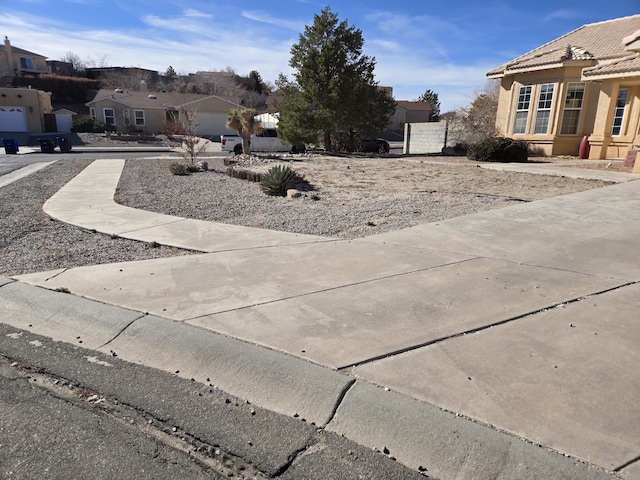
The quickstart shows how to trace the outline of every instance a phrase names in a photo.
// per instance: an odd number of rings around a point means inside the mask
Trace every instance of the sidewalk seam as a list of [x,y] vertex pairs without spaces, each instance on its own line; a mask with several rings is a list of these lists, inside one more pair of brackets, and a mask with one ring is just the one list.
[[280,298],[273,300],[269,300],[249,305],[244,305],[239,307],[213,312],[203,314],[181,320],[181,322],[189,322],[201,318],[210,317],[215,315],[255,308],[263,305],[267,305],[318,294],[355,286],[362,285],[379,281],[411,275],[436,269],[460,264],[479,259],[483,257],[471,257],[466,259],[443,263],[438,265],[426,267],[414,270],[390,274],[350,283],[342,284],[321,289]]
[[336,368],[336,371],[342,372],[348,369],[358,367],[413,351],[449,340],[476,333],[509,323],[553,309],[582,301],[586,299],[640,283],[640,281],[630,281],[625,283],[599,291],[587,294],[562,302],[552,304],[548,306],[489,324],[435,339],[415,345],[402,348],[366,359]]

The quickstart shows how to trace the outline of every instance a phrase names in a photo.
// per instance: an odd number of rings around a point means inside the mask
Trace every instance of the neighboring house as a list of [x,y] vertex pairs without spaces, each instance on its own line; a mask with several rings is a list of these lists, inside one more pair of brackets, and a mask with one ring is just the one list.
[[432,122],[433,108],[429,102],[413,101],[396,101],[396,109],[389,122],[387,130],[400,133],[404,132],[405,124],[414,123]]
[[4,45],[0,45],[0,76],[22,76],[23,73],[50,73],[46,61],[46,57],[26,50],[11,46],[9,39],[5,36]]
[[49,71],[53,74],[63,76],[73,76],[77,74],[74,67],[73,63],[57,60],[47,60],[46,63]]
[[639,124],[640,120],[640,14],[627,17],[586,25],[523,55],[487,73],[488,78],[501,80],[496,126],[500,134],[529,142],[532,153],[550,155],[578,155],[582,137],[588,136],[590,147],[589,159],[624,158],[629,151],[640,148]]
[[52,108],[50,96],[45,92],[40,90],[20,88],[0,88],[0,136],[6,136],[6,133],[19,133],[23,134],[32,133],[41,133],[47,131],[45,127],[45,118],[52,113]]
[[193,111],[195,115],[194,123],[197,124],[197,133],[202,136],[214,136],[236,133],[226,127],[227,112],[231,109],[244,107],[214,95],[181,94],[168,92],[147,92],[143,87],[142,91],[127,91],[122,89],[108,90],[100,90],[94,99],[86,104],[89,108],[91,117],[102,123],[115,126],[118,131],[127,131],[154,134],[162,132],[166,122],[179,118],[182,110]]

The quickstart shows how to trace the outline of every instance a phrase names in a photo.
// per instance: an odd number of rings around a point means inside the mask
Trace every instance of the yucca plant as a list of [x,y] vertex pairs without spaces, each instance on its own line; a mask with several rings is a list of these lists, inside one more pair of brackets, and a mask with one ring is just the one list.
[[263,174],[261,184],[261,188],[264,193],[271,196],[286,196],[288,187],[304,182],[304,177],[296,172],[288,166],[282,165],[276,165]]

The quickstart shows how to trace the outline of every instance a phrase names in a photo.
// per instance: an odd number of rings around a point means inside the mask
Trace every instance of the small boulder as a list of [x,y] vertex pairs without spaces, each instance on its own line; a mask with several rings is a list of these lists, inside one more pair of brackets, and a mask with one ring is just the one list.
[[296,189],[288,189],[287,192],[287,198],[292,199],[301,197],[301,192]]

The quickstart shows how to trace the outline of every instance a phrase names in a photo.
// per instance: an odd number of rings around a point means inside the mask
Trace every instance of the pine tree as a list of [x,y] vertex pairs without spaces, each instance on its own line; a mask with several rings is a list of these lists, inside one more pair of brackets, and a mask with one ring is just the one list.
[[301,139],[306,139],[314,132],[320,132],[326,150],[333,150],[335,136],[339,133],[348,133],[353,143],[354,132],[380,131],[385,127],[395,107],[393,99],[379,88],[374,80],[375,59],[362,54],[364,42],[361,30],[349,25],[346,21],[339,22],[337,14],[332,13],[330,7],[325,7],[319,15],[315,15],[313,24],[306,27],[297,44],[293,45],[289,65],[295,70],[293,83],[282,75],[276,83],[282,100],[277,104],[281,116],[279,130],[282,137],[293,144],[299,144]]
[[431,117],[431,121],[438,121],[440,116],[440,102],[437,93],[429,89],[427,89],[418,99],[419,102],[427,102],[431,105],[433,109]]

